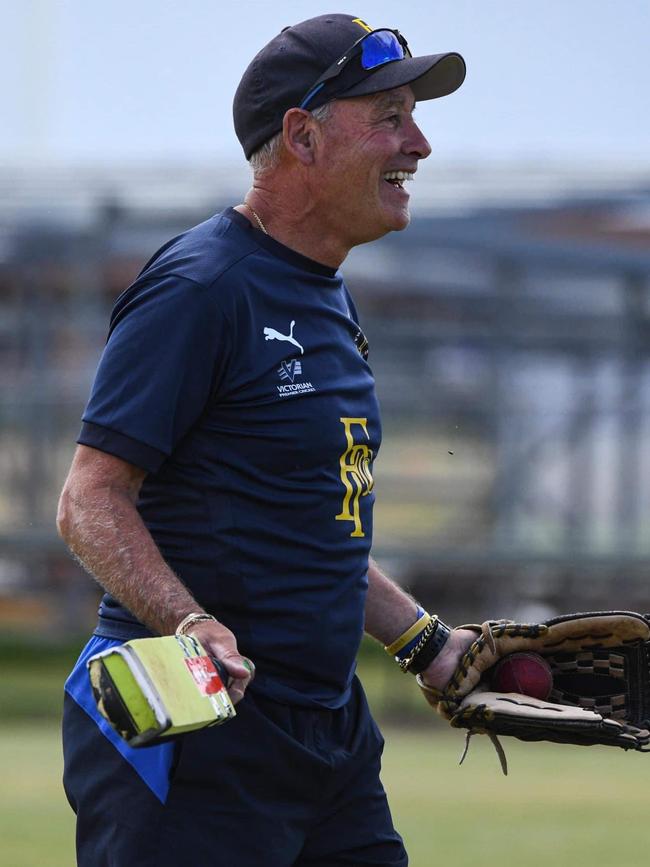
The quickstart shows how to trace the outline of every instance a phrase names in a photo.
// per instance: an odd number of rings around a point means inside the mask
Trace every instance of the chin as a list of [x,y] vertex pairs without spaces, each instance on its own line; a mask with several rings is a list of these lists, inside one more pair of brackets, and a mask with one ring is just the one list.
[[408,227],[410,223],[411,218],[410,213],[407,209],[401,216],[399,220],[399,225],[395,227],[395,231],[401,231]]
[[376,210],[372,218],[368,215],[362,222],[360,215],[357,219],[357,225],[362,229],[360,233],[363,237],[357,237],[354,245],[368,243],[378,239],[391,232],[402,231],[410,224],[410,214],[408,208],[396,210],[397,209],[384,207],[378,212]]
[[398,193],[391,190],[387,195],[384,191],[377,204],[379,205],[379,214],[382,224],[386,227],[384,233],[391,231],[402,231],[410,224],[409,197],[405,190]]
[[393,213],[388,216],[386,222],[388,226],[387,231],[402,231],[407,228],[410,222],[410,213],[407,207],[405,209],[396,213]]

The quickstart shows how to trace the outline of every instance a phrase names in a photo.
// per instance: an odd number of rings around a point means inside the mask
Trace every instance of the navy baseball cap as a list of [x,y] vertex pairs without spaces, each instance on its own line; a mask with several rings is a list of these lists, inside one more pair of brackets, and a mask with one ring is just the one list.
[[313,110],[334,99],[356,97],[410,85],[417,102],[447,95],[459,88],[465,77],[466,68],[463,58],[455,52],[416,57],[411,56],[406,41],[398,31],[372,28],[361,19],[346,14],[330,14],[316,17],[285,28],[258,53],[245,71],[235,94],[233,108],[235,130],[247,159],[265,142],[282,129],[284,113],[292,107],[304,107]]

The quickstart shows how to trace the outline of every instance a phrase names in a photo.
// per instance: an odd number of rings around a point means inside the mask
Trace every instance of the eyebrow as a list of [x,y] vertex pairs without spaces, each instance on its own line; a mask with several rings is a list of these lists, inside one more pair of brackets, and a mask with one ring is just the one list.
[[[380,111],[396,106],[407,110],[407,98],[405,94],[384,93],[378,95],[374,106]],[[415,110],[416,105],[414,101],[411,111]]]

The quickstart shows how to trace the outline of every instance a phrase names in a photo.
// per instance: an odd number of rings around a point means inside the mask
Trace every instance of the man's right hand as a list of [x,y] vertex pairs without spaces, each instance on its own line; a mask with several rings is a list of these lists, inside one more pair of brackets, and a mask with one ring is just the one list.
[[187,634],[194,636],[202,645],[209,655],[216,657],[226,670],[230,678],[227,688],[233,704],[237,704],[244,696],[247,687],[254,677],[255,670],[254,663],[239,653],[235,636],[227,627],[217,621],[202,621],[187,630]]

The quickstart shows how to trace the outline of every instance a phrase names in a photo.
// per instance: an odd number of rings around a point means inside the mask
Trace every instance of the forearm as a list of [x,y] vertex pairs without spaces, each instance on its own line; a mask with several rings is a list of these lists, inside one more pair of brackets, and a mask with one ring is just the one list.
[[[408,594],[382,573],[375,562],[371,559],[369,564],[368,579],[368,592],[365,613],[365,631],[386,646],[392,643],[416,622],[418,605]],[[446,685],[453,674],[460,659],[475,639],[475,633],[464,629],[453,629],[428,666],[420,671],[425,684],[441,689]]]
[[112,489],[108,486],[84,491],[68,488],[62,496],[59,514],[59,527],[62,536],[75,556],[99,584],[131,612],[134,616],[155,633],[170,634],[189,612],[202,610],[188,590],[165,562],[129,496],[123,491]]
[[365,610],[365,631],[384,645],[390,644],[413,624],[417,618],[417,604],[412,597],[397,585],[380,570],[375,561],[371,558],[369,563],[368,576],[368,589]]
[[[97,581],[141,622],[155,633],[166,635],[174,633],[180,622],[190,613],[204,611],[189,591],[164,560],[135,506],[139,491],[146,474],[144,470],[106,453],[80,445],[75,454],[59,503],[56,526],[72,552]],[[221,660],[229,675],[228,691],[234,703],[240,701],[253,675],[253,664],[240,655],[235,635],[223,624],[213,618],[190,625],[186,632],[198,638],[206,651]]]

